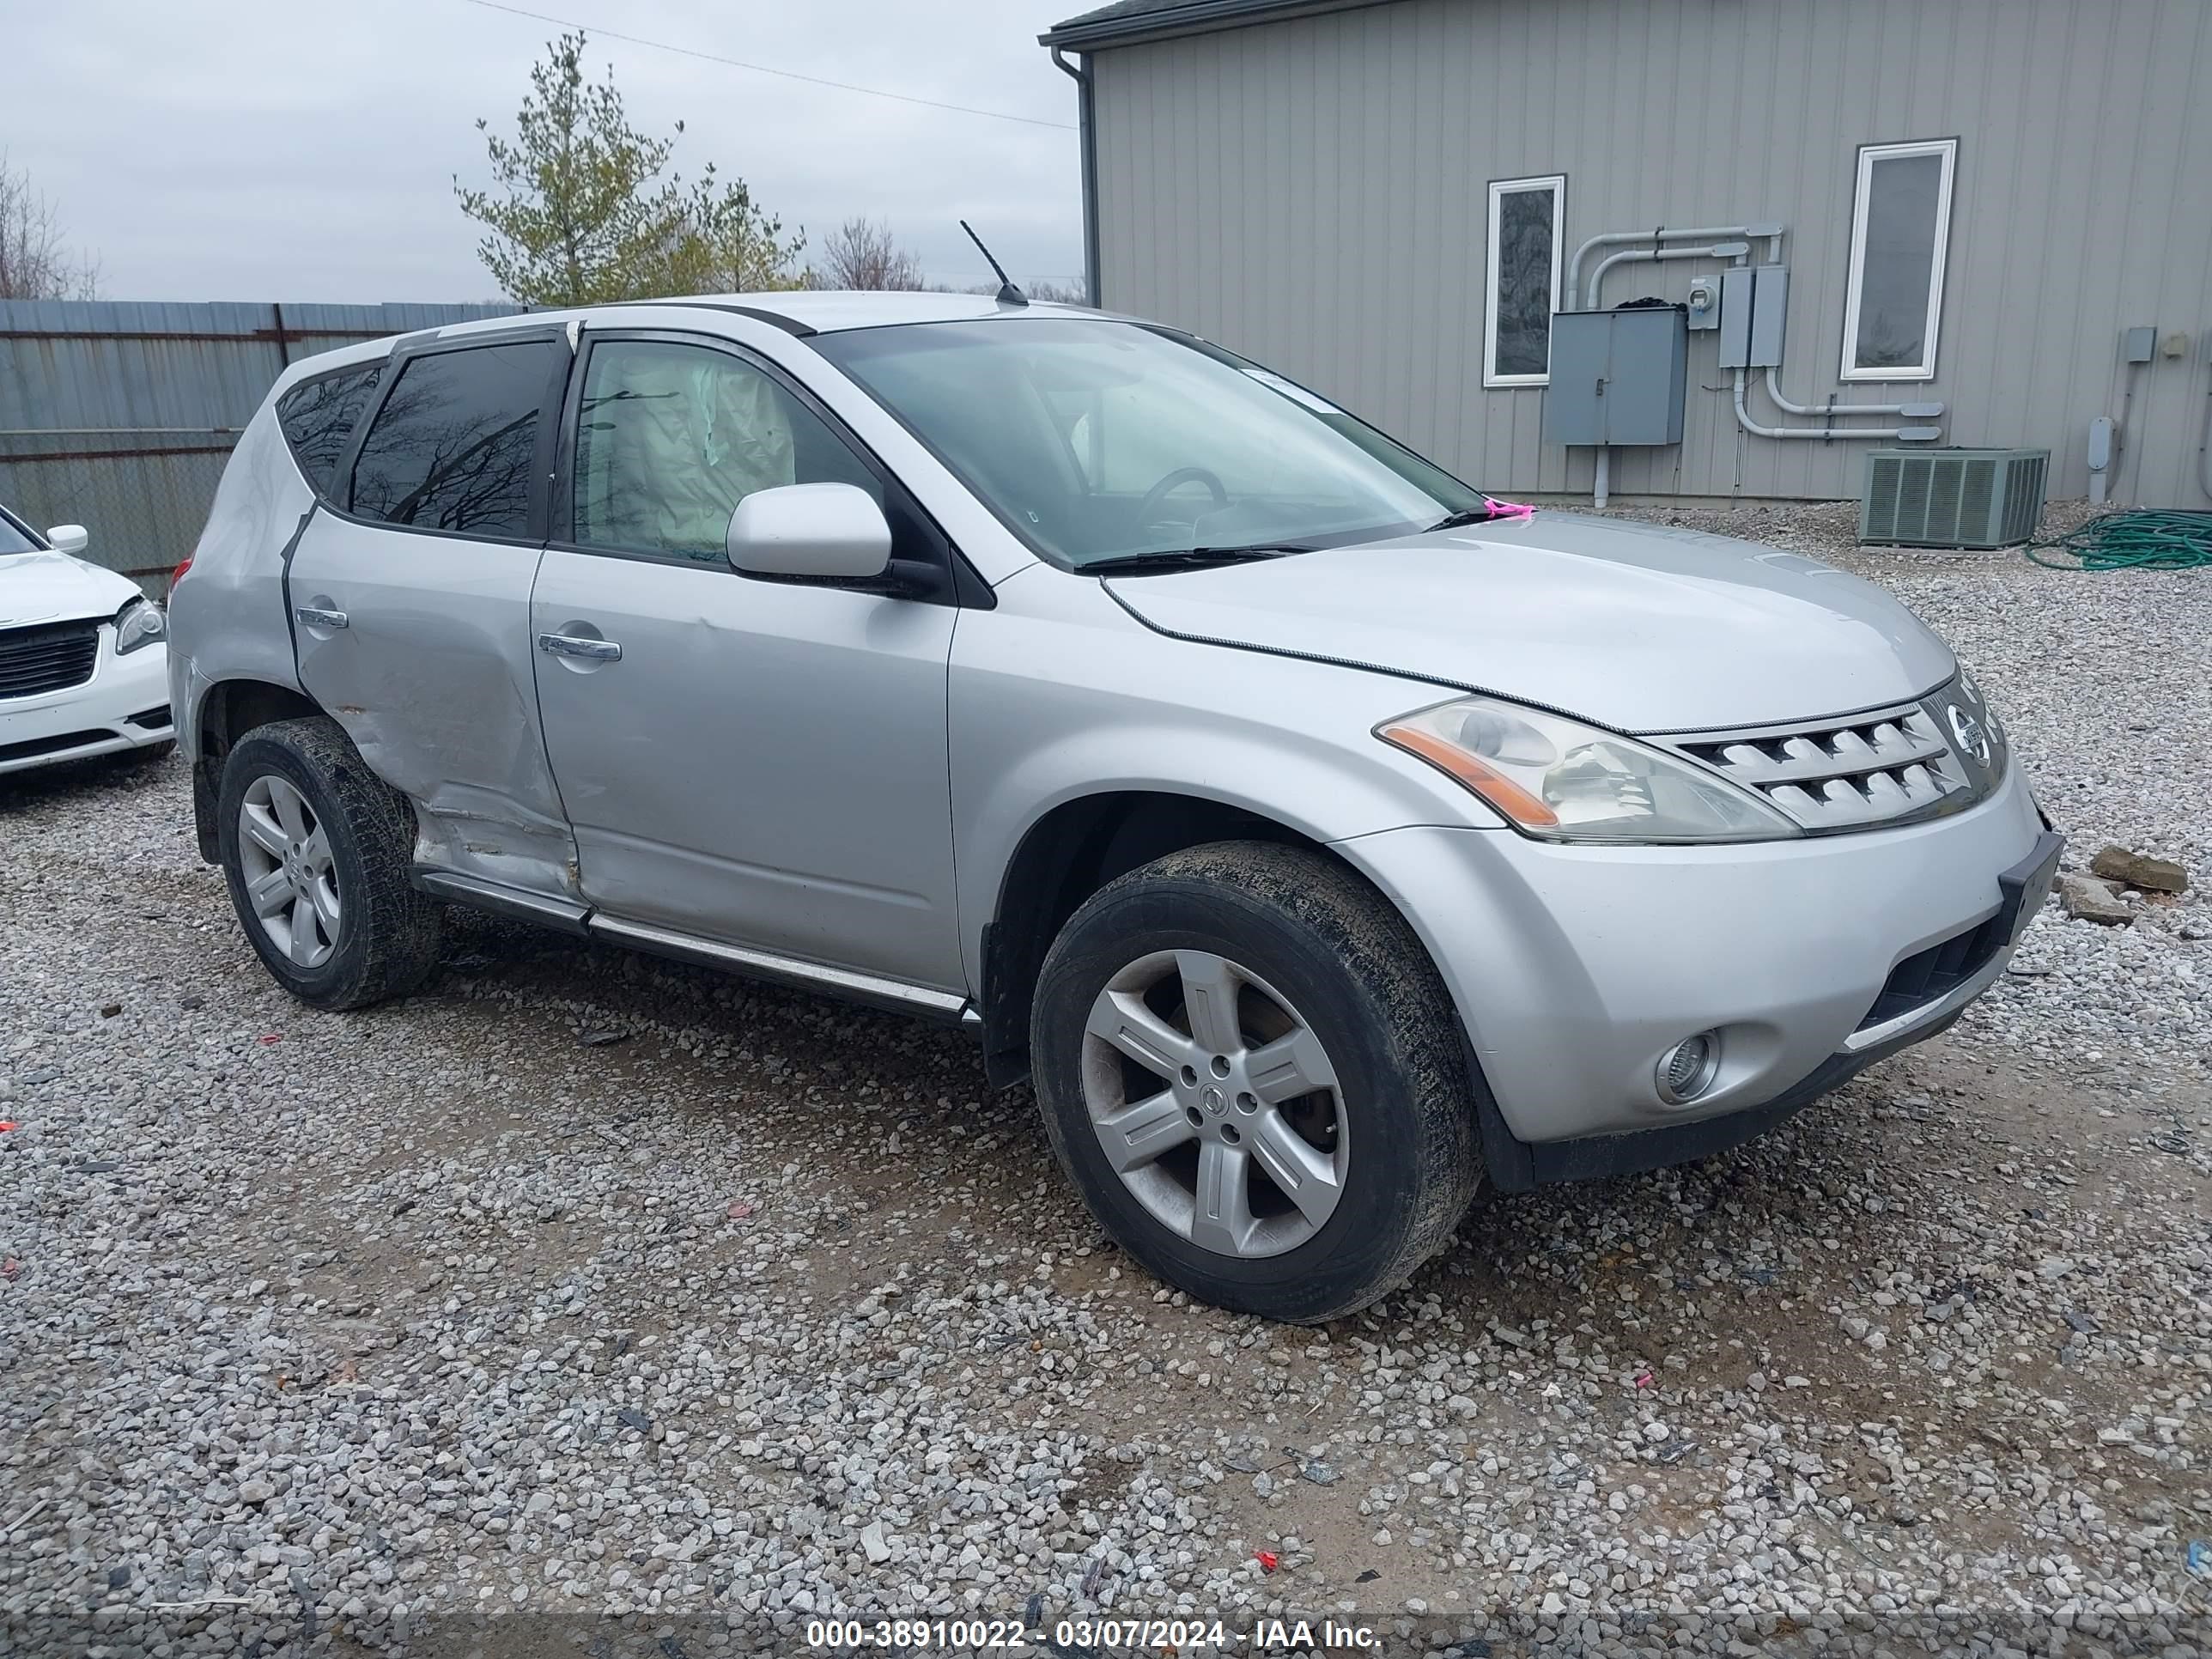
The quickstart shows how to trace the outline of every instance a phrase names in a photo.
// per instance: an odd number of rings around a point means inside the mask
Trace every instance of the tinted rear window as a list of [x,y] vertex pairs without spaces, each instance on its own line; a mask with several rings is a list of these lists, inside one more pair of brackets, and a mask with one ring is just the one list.
[[488,537],[520,538],[527,534],[539,410],[562,357],[556,342],[534,341],[435,353],[407,362],[365,438],[353,473],[351,510],[362,517],[398,525]]
[[279,424],[304,477],[318,495],[328,499],[334,494],[336,470],[354,429],[370,401],[384,366],[379,362],[303,381],[283,396],[276,410]]

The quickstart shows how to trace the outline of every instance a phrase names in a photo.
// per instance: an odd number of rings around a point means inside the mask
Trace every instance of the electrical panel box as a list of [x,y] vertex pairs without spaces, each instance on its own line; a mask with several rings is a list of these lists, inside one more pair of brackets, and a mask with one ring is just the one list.
[[1686,390],[1686,317],[1680,305],[1557,313],[1553,319],[1549,384],[1544,400],[1544,439],[1564,445],[1668,445],[1681,441]]
[[1788,297],[1788,268],[1778,264],[1755,267],[1732,267],[1723,272],[1718,366],[1724,368],[1778,367],[1782,362]]
[[2126,328],[2123,335],[2124,360],[2130,364],[2148,363],[2152,359],[2154,348],[2155,330],[2154,326],[2140,325]]

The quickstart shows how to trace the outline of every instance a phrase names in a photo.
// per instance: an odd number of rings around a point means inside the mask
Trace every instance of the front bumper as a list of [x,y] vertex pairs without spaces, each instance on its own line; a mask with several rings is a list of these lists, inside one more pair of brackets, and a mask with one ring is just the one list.
[[[1427,944],[1458,1006],[1488,1097],[1480,1103],[1493,1178],[1515,1186],[1675,1162],[1735,1144],[1890,1052],[1936,1034],[2002,973],[2018,931],[2040,906],[2057,858],[2016,766],[1987,801],[1953,817],[1893,830],[1734,846],[1606,848],[1536,842],[1503,830],[1415,826],[1338,843],[1396,902]],[[1686,1037],[1718,1031],[1721,1060],[1710,1088],[1684,1106],[1666,1103],[1654,1075],[1661,1055]],[[1952,940],[1969,967],[1963,977],[1935,977],[1925,997],[1895,994],[1931,950]]]
[[0,775],[169,742],[175,737],[170,712],[165,643],[155,641],[121,657],[114,653],[114,628],[103,624],[92,678],[75,685],[28,697],[0,700]]

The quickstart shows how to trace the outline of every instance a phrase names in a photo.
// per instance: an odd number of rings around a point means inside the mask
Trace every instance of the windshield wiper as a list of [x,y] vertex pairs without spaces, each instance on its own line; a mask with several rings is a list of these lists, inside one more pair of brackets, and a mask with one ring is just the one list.
[[1486,497],[1486,505],[1481,507],[1455,512],[1425,527],[1424,533],[1432,533],[1445,530],[1492,522],[1503,519],[1530,516],[1532,509],[1520,504],[1494,501]]
[[1087,562],[1079,567],[1079,574],[1141,574],[1212,567],[1275,558],[1309,550],[1282,546],[1250,545],[1245,546],[1201,547],[1121,555]]

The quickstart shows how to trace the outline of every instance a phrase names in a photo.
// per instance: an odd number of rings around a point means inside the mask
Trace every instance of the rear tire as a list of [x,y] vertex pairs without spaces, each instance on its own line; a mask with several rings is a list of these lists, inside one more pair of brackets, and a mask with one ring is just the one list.
[[1398,1285],[1451,1237],[1479,1187],[1481,1164],[1456,1012],[1422,945],[1396,910],[1345,866],[1316,851],[1261,842],[1222,842],[1173,854],[1109,883],[1076,911],[1048,953],[1035,1000],[1031,1037],[1035,1087],[1053,1147],[1094,1213],[1126,1250],[1161,1279],[1221,1307],[1291,1322],[1316,1322],[1354,1312]]
[[216,818],[220,855],[231,898],[247,937],[274,978],[295,997],[317,1007],[336,1011],[360,1007],[413,991],[438,961],[442,908],[410,884],[415,823],[407,800],[371,773],[334,721],[313,716],[258,726],[232,748],[223,764]]

